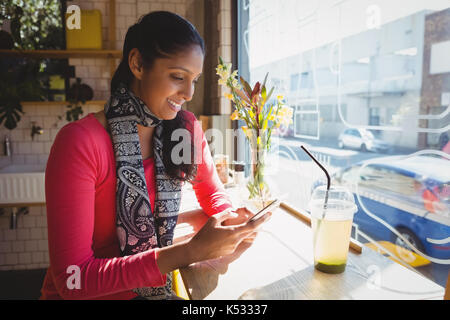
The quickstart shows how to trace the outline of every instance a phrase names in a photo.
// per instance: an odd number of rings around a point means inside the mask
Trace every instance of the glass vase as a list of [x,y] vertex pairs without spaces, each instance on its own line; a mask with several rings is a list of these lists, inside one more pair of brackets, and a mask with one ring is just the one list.
[[256,135],[256,130],[254,130],[251,136],[248,140],[250,144],[251,157],[250,168],[250,176],[247,185],[249,193],[249,200],[253,207],[259,210],[268,205],[272,201],[268,183],[265,178],[265,170],[267,154],[267,149],[266,144],[263,143],[265,137]]

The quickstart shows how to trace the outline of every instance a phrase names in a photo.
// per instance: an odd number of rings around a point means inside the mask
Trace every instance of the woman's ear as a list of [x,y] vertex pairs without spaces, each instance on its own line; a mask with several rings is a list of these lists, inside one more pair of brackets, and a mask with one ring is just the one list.
[[142,80],[143,72],[143,63],[141,55],[138,49],[134,48],[130,51],[129,55],[128,60],[129,67],[135,78],[139,80]]

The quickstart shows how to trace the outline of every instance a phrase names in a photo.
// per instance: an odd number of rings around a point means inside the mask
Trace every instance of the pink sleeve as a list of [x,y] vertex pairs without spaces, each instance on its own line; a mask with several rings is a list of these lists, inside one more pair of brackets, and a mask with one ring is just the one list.
[[196,146],[197,154],[195,158],[197,164],[197,174],[195,180],[194,178],[193,186],[197,199],[204,212],[210,216],[223,211],[232,207],[232,203],[229,197],[225,191],[224,187],[217,173],[206,138],[203,132],[199,120],[198,122],[192,114],[194,125],[194,139]]
[[[60,130],[52,147],[46,169],[45,184],[48,227],[48,237],[50,261],[53,280],[60,296],[64,299],[88,299],[130,290],[137,287],[152,286],[159,286],[165,284],[166,276],[160,273],[156,263],[157,250],[151,250],[127,257],[107,258],[96,258],[91,247],[93,238],[97,172],[100,166],[97,146],[86,129],[75,123],[71,123]],[[76,274],[73,268],[80,270],[80,289],[71,289],[67,284]]]

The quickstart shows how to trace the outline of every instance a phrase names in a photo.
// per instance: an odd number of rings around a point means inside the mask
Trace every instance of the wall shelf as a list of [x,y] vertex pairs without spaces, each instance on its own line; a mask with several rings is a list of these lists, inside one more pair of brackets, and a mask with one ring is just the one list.
[[80,49],[76,50],[15,50],[10,50],[0,49],[0,56],[10,56],[32,58],[38,59],[41,58],[52,58],[56,59],[77,58],[115,58],[120,59],[122,56],[122,51],[118,50],[91,50],[87,49],[83,50]]

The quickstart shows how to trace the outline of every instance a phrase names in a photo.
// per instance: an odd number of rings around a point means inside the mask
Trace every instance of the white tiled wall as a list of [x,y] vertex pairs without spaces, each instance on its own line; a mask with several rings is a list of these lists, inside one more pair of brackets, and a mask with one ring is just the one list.
[[221,0],[219,1],[206,1],[205,10],[205,28],[204,35],[207,48],[207,53],[205,61],[205,67],[208,73],[203,72],[209,87],[205,87],[205,107],[203,110],[205,115],[223,115],[231,113],[231,102],[222,95],[230,91],[217,84],[218,77],[215,73],[215,69],[218,63],[219,57],[222,57],[225,63],[232,62],[232,17],[231,0]]
[[[10,209],[3,207],[3,213],[0,217],[0,270],[26,269],[45,268],[49,265],[47,235],[46,206],[31,206],[27,215],[18,215],[17,229],[9,229],[10,219]],[[60,128],[67,124],[65,118],[66,104],[50,105],[35,105],[24,102],[23,107],[24,114],[16,129],[10,131],[1,126],[0,133],[2,140],[5,135],[9,135],[11,139],[12,158],[0,156],[0,167],[10,163],[19,164],[45,164],[55,137]],[[33,142],[31,138],[31,121],[36,121],[36,125],[42,127],[44,131],[42,135],[36,135]],[[87,104],[83,108],[84,112],[81,118],[91,112],[96,112],[102,109],[102,105]],[[63,116],[63,120],[59,120],[58,115]],[[0,150],[3,156],[3,143]]]
[[[232,62],[232,31],[231,27],[232,23],[231,14],[231,0],[220,0],[219,12],[217,21],[218,23],[217,27],[219,32],[219,47],[217,48],[218,54],[226,62]],[[228,99],[223,96],[226,90],[222,86],[218,86],[218,91],[220,110],[220,114],[231,114],[231,103]],[[237,68],[233,65],[233,69]]]
[[[129,27],[138,21],[139,17],[151,11],[160,10],[164,10],[174,12],[191,20],[188,13],[192,12],[191,16],[194,16],[193,7],[194,2],[199,0],[122,0],[116,2],[116,43],[113,49],[122,50],[123,40]],[[83,83],[88,84],[94,91],[94,100],[107,100],[109,93],[109,82],[112,76],[111,74],[109,61],[105,59],[81,58],[80,59],[70,58],[69,64],[75,66],[76,77],[80,77]],[[67,5],[76,4],[83,10],[91,10],[96,9],[101,11],[102,15],[102,26],[103,48],[110,49],[108,38],[109,12],[109,0],[99,0],[95,1],[89,0],[76,0],[78,1],[67,2]],[[116,59],[115,63],[116,67],[120,60]],[[74,78],[71,83],[75,82]]]
[[9,219],[4,216],[0,220],[0,254],[0,270],[23,269],[31,269],[47,267],[49,262],[48,255],[47,230],[46,223],[45,207],[30,207],[27,215],[23,216],[19,216],[18,223],[18,228],[13,230],[9,230]]

